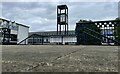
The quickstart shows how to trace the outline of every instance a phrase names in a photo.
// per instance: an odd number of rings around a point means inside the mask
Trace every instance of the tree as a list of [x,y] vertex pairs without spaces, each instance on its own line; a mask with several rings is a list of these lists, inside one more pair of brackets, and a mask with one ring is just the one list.
[[116,18],[114,19],[116,20],[120,20],[120,18],[118,17]]
[[92,20],[84,20],[80,19],[79,22],[80,23],[88,22],[92,22]]
[[[115,28],[115,35],[118,42],[120,42],[120,22],[118,22],[116,27]],[[120,18],[118,17],[114,19],[120,21]]]

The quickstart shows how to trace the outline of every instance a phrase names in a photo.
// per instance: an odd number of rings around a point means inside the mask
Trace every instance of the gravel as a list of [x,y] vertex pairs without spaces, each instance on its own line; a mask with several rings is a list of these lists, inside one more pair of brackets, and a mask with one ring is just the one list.
[[5,72],[118,72],[118,46],[88,46],[78,45],[80,46],[74,45],[3,45],[2,48],[2,71]]

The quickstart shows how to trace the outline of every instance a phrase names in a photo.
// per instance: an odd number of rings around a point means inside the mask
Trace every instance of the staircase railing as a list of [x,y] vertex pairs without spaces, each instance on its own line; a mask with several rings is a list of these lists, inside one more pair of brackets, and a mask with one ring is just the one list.
[[26,40],[29,40],[27,39],[33,36],[33,34],[29,36],[18,43],[18,45],[19,45],[25,41],[26,44]]
[[[29,36],[18,43],[18,45],[22,44],[26,44],[24,45],[28,44],[30,44],[25,42],[27,42],[29,38],[31,38],[35,36],[41,36],[42,38],[42,36],[37,34],[33,34]],[[26,43],[23,43],[24,42]]]
[[[119,46],[120,42],[118,42],[118,41],[105,36],[89,28],[86,28],[85,26],[83,33],[84,33],[97,39],[103,42],[105,41],[99,37],[103,37],[109,40],[111,40],[117,44],[118,44]],[[89,33],[87,32],[90,31],[100,36],[97,37]],[[112,45],[110,43],[107,44]],[[87,30],[89,31],[86,31]]]

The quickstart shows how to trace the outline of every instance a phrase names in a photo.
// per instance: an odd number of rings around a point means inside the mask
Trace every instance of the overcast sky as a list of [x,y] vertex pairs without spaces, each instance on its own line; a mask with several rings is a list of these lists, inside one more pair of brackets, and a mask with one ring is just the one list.
[[30,30],[31,32],[36,31],[56,31],[56,26],[57,28],[56,21],[56,11],[57,5],[64,4],[66,4],[68,7],[69,14],[68,18],[69,30],[73,30],[75,29],[76,21],[77,23],[80,19],[91,20],[111,20],[115,19],[118,15],[118,2],[63,2],[65,3],[61,2],[3,2],[1,7],[0,8],[2,8],[2,15],[0,15],[0,17],[5,18],[10,20],[15,21],[19,23],[24,24],[30,27]]

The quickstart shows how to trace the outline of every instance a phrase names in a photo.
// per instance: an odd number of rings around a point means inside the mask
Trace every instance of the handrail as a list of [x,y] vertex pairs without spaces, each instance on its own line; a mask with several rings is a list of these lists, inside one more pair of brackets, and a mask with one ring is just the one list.
[[[102,39],[95,36],[84,31],[83,30],[84,33],[97,39],[104,42],[104,40],[102,40]],[[108,45],[113,45],[109,43],[108,43]]]
[[29,36],[18,43],[18,45],[22,43],[24,41],[33,36],[33,34]]
[[104,37],[117,43],[120,44],[118,41],[112,39],[100,34],[101,33],[99,33],[95,31],[85,27],[85,29],[86,29],[99,35],[102,37]]
[[35,35],[40,36],[41,36],[43,35],[33,34],[24,39],[20,42],[19,41],[18,46],[20,44],[29,38]]
[[103,40],[95,36],[84,31],[83,30],[84,33],[97,39],[102,41]]

